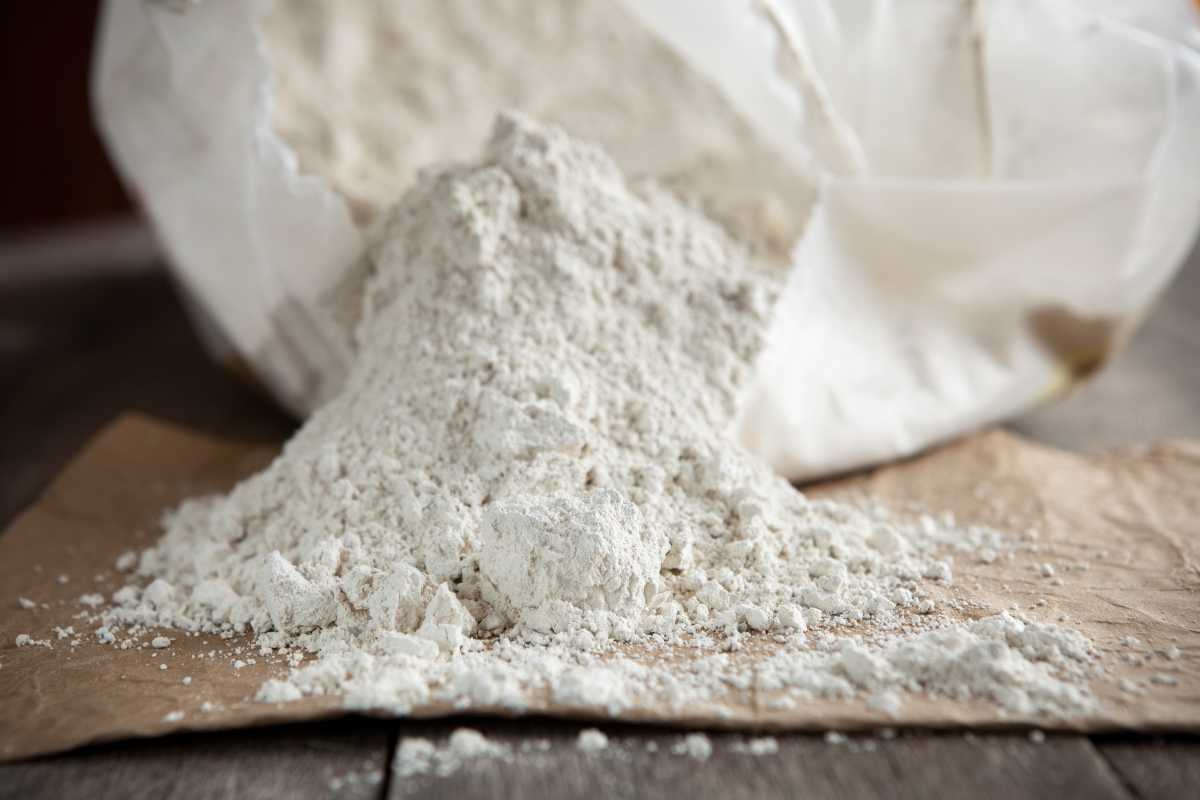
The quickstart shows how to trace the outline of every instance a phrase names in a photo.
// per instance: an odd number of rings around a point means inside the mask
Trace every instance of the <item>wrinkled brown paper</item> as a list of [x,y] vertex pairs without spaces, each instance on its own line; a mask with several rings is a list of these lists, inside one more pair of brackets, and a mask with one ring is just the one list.
[[[1097,643],[1106,671],[1092,686],[1104,703],[1097,716],[1066,721],[1020,719],[983,704],[913,698],[895,720],[869,710],[861,702],[815,701],[787,711],[770,711],[767,699],[747,690],[680,712],[648,700],[619,719],[694,726],[824,730],[867,728],[881,725],[1003,727],[1028,725],[1073,730],[1200,731],[1200,442],[1174,442],[1148,449],[1087,458],[1043,447],[1001,432],[972,437],[921,458],[809,491],[822,494],[868,494],[902,510],[914,504],[955,513],[960,521],[989,524],[1023,535],[1036,530],[1038,549],[985,565],[959,557],[948,596],[978,603],[967,616],[981,616],[1014,605],[1034,620],[1055,621],[1063,614]],[[63,750],[87,743],[186,730],[221,729],[341,715],[337,698],[311,698],[285,705],[263,705],[250,701],[261,681],[286,671],[284,664],[257,655],[249,641],[178,635],[169,650],[120,650],[96,643],[92,626],[75,619],[83,593],[110,593],[125,582],[112,565],[122,551],[148,546],[157,536],[160,512],[187,496],[221,490],[269,461],[275,449],[219,440],[132,415],[105,429],[62,473],[39,501],[0,538],[0,761]],[[542,693],[530,695],[530,712],[577,718],[604,718],[603,710],[552,705]],[[1176,662],[1155,654],[1147,663],[1128,664],[1128,653],[1166,650],[1174,644],[1183,654]],[[426,706],[413,716],[499,712],[495,709]],[[742,654],[748,671],[771,644],[752,640]],[[73,625],[83,642],[73,649],[51,629]],[[21,633],[52,641],[53,649],[14,646]],[[1116,687],[1121,677],[1147,684],[1145,694],[1129,694]],[[1147,678],[1160,671],[1178,678],[1176,686],[1148,684]],[[1042,561],[1055,565],[1062,586],[1038,574]],[[18,596],[38,603],[32,611],[18,607]],[[231,663],[237,657],[258,662],[236,670]],[[1141,641],[1135,649],[1120,644],[1129,635]],[[218,705],[217,711],[201,712],[205,701]],[[659,659],[664,655],[632,652],[632,656]],[[173,711],[184,712],[178,721],[164,721]],[[216,649],[222,657],[198,657]]]

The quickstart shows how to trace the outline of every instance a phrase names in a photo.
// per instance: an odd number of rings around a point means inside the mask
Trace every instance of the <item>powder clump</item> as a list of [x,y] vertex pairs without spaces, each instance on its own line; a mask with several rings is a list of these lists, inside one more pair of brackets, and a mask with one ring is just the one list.
[[601,489],[581,496],[548,498],[519,496],[492,504],[484,514],[481,532],[480,571],[482,598],[511,619],[542,631],[566,630],[588,612],[609,611],[623,617],[636,616],[658,592],[662,562],[669,545],[664,533],[648,529],[638,508],[613,489]]

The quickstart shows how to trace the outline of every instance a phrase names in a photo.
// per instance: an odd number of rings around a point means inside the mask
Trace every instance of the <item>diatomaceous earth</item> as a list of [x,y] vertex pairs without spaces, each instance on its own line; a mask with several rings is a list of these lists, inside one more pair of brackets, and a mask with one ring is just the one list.
[[676,711],[752,692],[771,708],[785,708],[813,697],[861,697],[879,711],[894,715],[912,692],[989,701],[1014,714],[1065,715],[1088,712],[1089,643],[1076,632],[1003,614],[956,624],[939,597],[954,575],[945,548],[994,552],[1006,546],[999,534],[924,518],[908,521],[874,508],[810,501],[724,435],[765,338],[783,275],[759,264],[716,225],[652,183],[629,183],[603,150],[520,116],[503,114],[476,162],[426,171],[385,218],[360,306],[357,359],[341,393],[311,417],[270,466],[223,496],[188,501],[167,517],[162,541],[139,555],[136,580],[101,617],[109,638],[150,625],[252,636],[261,652],[293,664],[258,690],[264,703],[332,693],[350,707],[405,713],[422,706],[525,709],[539,696],[561,707],[616,714],[647,707]]

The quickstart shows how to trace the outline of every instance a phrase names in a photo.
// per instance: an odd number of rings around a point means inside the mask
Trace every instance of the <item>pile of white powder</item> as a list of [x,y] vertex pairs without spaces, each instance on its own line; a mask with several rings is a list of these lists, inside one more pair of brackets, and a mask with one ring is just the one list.
[[166,518],[163,540],[139,556],[140,581],[121,590],[101,620],[114,643],[151,625],[253,636],[262,653],[287,656],[295,668],[262,686],[258,699],[274,703],[312,694],[340,694],[347,707],[405,712],[427,703],[520,710],[540,695],[561,706],[618,713],[647,704],[678,710],[752,690],[771,708],[786,708],[813,697],[864,697],[873,708],[895,715],[909,692],[989,701],[1016,713],[1064,715],[1089,712],[1089,643],[1075,632],[1002,614],[955,625],[938,597],[953,577],[947,544],[993,558],[1007,546],[999,534],[932,518],[900,519],[876,508],[810,501],[724,435],[763,342],[783,276],[761,266],[718,226],[653,184],[630,184],[602,150],[519,116],[504,115],[476,163],[425,171],[385,220],[361,301],[357,360],[340,394],[311,417],[270,466],[223,496],[188,501]]

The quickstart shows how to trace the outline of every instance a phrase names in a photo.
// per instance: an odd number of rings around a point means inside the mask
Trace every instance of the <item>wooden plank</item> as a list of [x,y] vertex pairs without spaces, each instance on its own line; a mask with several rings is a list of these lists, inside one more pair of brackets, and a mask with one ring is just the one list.
[[[576,746],[577,728],[528,724],[486,724],[476,728],[519,752],[510,760],[484,760],[466,765],[448,776],[422,775],[404,778],[393,773],[388,800],[490,797],[589,798],[599,796],[634,796],[667,800],[713,798],[728,800],[765,797],[842,798],[892,798],[899,796],[994,798],[1029,797],[1120,799],[1131,797],[1084,736],[1050,737],[1038,744],[1023,736],[915,735],[891,740],[858,736],[834,745],[819,737],[800,735],[778,737],[779,751],[772,755],[753,755],[736,750],[743,736],[712,733],[713,756],[703,761],[671,752],[681,735],[626,728],[608,729],[610,748],[595,754],[581,753]],[[401,736],[424,735],[444,746],[452,725],[431,725],[422,730],[407,726]],[[533,737],[547,740],[545,751],[520,752],[521,744]]]
[[236,377],[213,362],[203,350],[166,274],[115,276],[30,287],[25,290],[7,289],[0,294],[0,386],[21,388],[0,393],[0,527],[6,526],[14,514],[27,505],[71,456],[102,426],[121,413],[135,409],[215,434],[264,441],[280,441],[295,424]]
[[1190,739],[1153,740],[1154,739],[1098,739],[1094,744],[1099,752],[1133,796],[1147,800],[1184,798],[1200,796],[1200,740]]
[[0,766],[0,800],[25,800],[43,797],[65,800],[119,797],[125,800],[222,800],[226,798],[337,798],[341,800],[375,800],[385,791],[388,754],[388,731],[385,723],[359,720],[351,722],[181,737],[103,747],[71,755]]

